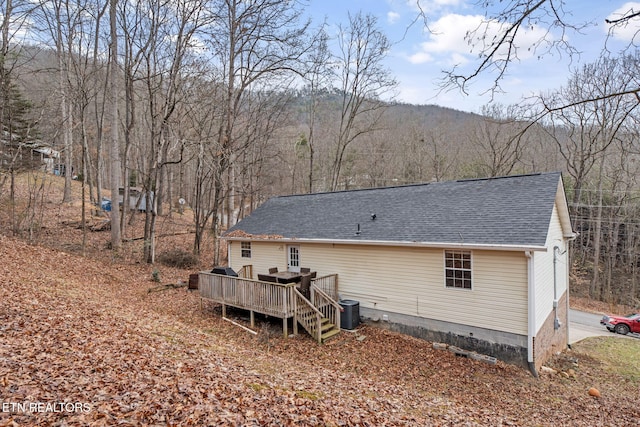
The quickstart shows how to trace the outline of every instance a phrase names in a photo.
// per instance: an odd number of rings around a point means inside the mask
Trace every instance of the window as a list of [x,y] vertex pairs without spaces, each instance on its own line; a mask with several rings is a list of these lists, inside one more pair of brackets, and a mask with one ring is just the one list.
[[472,289],[471,251],[445,251],[445,284],[447,288],[451,288]]
[[244,258],[251,258],[251,242],[241,242],[241,257]]

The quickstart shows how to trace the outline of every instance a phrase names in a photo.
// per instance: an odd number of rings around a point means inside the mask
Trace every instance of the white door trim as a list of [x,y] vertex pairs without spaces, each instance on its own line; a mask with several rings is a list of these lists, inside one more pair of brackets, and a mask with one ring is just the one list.
[[296,272],[300,272],[300,245],[287,245],[287,266],[288,271]]

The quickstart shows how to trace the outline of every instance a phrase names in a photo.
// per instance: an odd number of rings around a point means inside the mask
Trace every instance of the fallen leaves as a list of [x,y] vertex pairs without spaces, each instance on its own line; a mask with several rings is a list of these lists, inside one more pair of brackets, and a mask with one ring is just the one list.
[[[132,263],[109,252],[96,253],[99,259],[86,258],[0,236],[0,403],[77,403],[90,405],[88,411],[40,412],[0,411],[0,427],[18,425],[175,425],[374,426],[595,425],[639,425],[640,417],[637,400],[614,401],[613,395],[635,395],[638,385],[603,376],[596,364],[581,363],[575,378],[549,374],[535,380],[526,370],[499,363],[492,365],[435,349],[432,343],[365,325],[352,334],[344,332],[327,345],[318,345],[306,335],[283,339],[280,324],[260,317],[257,337],[221,320],[219,307],[207,305],[201,312],[199,297],[185,288],[164,287],[162,292],[149,292],[152,266]],[[188,277],[189,271],[163,269],[163,280],[176,284]],[[76,235],[57,230],[57,244],[72,246]],[[594,384],[607,392],[597,399],[584,392]],[[236,312],[235,320],[243,324],[246,313]]]

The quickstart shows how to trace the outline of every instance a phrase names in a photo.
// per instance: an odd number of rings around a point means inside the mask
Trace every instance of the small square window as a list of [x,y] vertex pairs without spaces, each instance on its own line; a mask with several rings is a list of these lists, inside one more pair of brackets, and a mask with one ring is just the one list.
[[251,258],[251,242],[241,242],[241,257],[244,258]]
[[471,251],[445,251],[445,286],[449,288],[472,289]]

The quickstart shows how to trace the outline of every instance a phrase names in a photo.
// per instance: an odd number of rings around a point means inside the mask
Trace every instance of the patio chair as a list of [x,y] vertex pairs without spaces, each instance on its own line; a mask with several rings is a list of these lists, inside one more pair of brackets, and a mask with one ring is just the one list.
[[278,278],[267,275],[262,274],[258,274],[258,280],[260,281],[273,283],[277,283],[277,279]]
[[274,268],[269,268],[269,273],[271,274],[276,273],[278,272],[278,268],[276,267],[272,267]]
[[300,286],[300,292],[305,298],[310,299],[310,294],[311,276],[309,275],[303,275],[301,279]]
[[300,272],[303,274],[306,274],[311,272],[311,269],[309,268],[300,268]]

